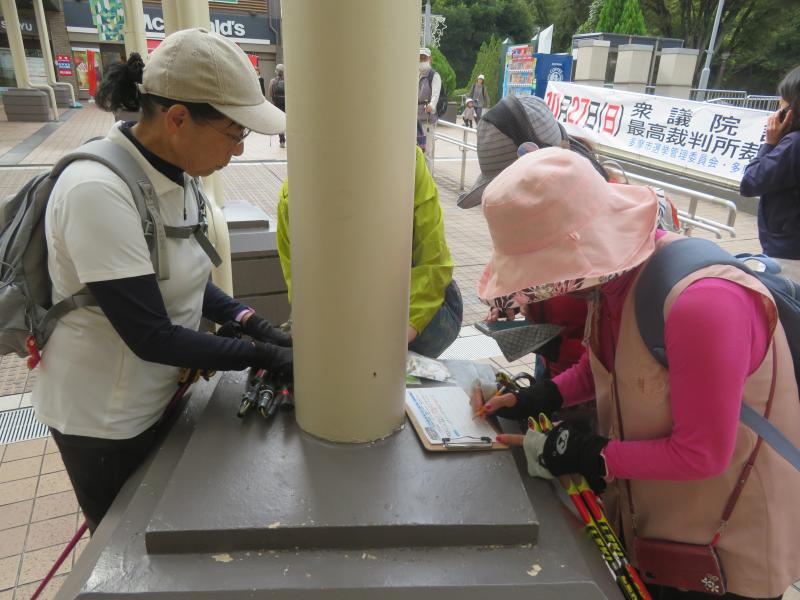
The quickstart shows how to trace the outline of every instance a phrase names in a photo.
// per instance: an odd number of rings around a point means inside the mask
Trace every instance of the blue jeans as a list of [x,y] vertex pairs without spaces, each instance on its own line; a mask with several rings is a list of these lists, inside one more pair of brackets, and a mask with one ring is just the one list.
[[428,325],[417,336],[408,346],[409,350],[431,358],[436,358],[455,341],[460,331],[463,315],[463,300],[458,286],[455,280],[451,280],[445,290],[444,302]]

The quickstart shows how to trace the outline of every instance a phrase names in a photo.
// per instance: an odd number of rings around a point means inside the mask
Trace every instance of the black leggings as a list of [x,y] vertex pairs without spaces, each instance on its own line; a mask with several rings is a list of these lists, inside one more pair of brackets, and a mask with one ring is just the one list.
[[699,592],[695,592],[681,591],[671,587],[649,585],[648,588],[654,600],[710,600],[714,599],[721,600],[781,600],[782,596],[771,598],[754,598],[741,596],[730,593],[720,596]]
[[144,460],[155,444],[160,422],[133,438],[120,440],[106,439],[63,434],[52,428],[50,430],[58,447],[78,501],[91,533],[96,529],[122,487],[129,477]]

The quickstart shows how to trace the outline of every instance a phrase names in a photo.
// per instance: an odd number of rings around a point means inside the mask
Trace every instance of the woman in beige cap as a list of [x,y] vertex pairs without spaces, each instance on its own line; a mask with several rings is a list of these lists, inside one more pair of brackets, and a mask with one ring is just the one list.
[[[33,397],[37,418],[50,427],[91,532],[97,527],[122,485],[152,448],[162,414],[175,390],[180,367],[226,370],[257,366],[290,375],[292,364],[291,340],[250,309],[234,300],[208,281],[214,252],[205,236],[205,203],[198,178],[225,167],[234,155],[242,154],[244,139],[251,130],[270,135],[284,130],[284,114],[264,100],[256,74],[245,55],[233,42],[200,28],[173,33],[152,53],[146,68],[138,54],[110,69],[95,98],[104,110],[141,110],[139,123],[116,123],[106,135],[108,155],[119,155],[114,165],[120,173],[139,170],[137,179],[149,203],[148,229],[166,232],[149,244],[130,186],[109,167],[93,160],[74,161],[60,174],[47,206],[45,231],[54,303],[88,291],[92,305],[70,311],[57,322],[45,348]],[[218,323],[236,322],[254,341],[207,335],[198,331],[202,316]]]

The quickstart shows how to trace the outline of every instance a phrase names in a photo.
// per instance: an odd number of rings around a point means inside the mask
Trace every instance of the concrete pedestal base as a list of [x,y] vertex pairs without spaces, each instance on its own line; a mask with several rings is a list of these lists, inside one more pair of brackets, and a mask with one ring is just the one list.
[[42,90],[36,89],[10,88],[2,93],[2,100],[8,121],[46,122],[50,121],[50,106],[48,94]]
[[72,97],[69,84],[63,83],[57,83],[52,85],[56,99],[56,103],[58,107],[70,107],[72,102]]
[[[509,600],[580,598],[590,600],[622,598],[565,499],[560,501],[550,483],[519,476],[524,460],[520,452],[425,453],[410,426],[389,438],[369,445],[340,445],[323,442],[301,433],[288,413],[269,423],[254,415],[241,422],[235,415],[245,374],[229,372],[217,385],[201,383],[159,450],[127,483],[59,592],[56,599],[186,598],[243,599],[247,598],[372,600],[431,599],[483,600],[498,594]],[[153,552],[153,545],[170,553]]]
[[642,94],[646,93],[646,83],[619,83],[615,82],[613,88],[616,90],[638,93]]
[[690,86],[669,85],[657,85],[655,91],[656,95],[665,96],[688,100],[690,98],[691,88]]
[[232,201],[225,204],[224,211],[228,226],[231,248],[231,257],[234,295],[238,300],[252,307],[260,314],[274,323],[282,323],[289,319],[290,313],[287,290],[279,260],[276,243],[277,221],[271,218],[260,209],[246,202]]

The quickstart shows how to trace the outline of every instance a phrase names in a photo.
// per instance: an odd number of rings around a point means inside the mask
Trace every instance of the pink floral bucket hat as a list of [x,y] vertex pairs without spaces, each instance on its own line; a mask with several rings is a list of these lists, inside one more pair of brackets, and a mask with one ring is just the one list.
[[489,227],[494,248],[491,260],[485,268],[478,285],[478,295],[484,303],[503,309],[511,308],[603,284],[642,264],[654,251],[658,209],[657,195],[648,187],[607,183],[587,159],[574,152],[553,147],[526,154],[499,174],[486,188],[483,194],[483,211]]

